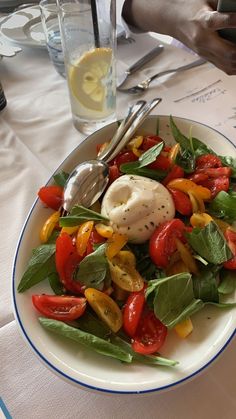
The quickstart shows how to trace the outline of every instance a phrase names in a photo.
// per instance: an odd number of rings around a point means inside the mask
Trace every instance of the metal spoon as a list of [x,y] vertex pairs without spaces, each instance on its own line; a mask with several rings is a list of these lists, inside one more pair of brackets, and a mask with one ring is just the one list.
[[[63,208],[62,215],[70,211],[75,204],[79,204],[87,208],[97,201],[104,191],[108,184],[109,180],[109,167],[107,163],[112,160],[117,153],[123,148],[146,118],[149,113],[161,102],[162,98],[154,98],[151,102],[141,106],[137,113],[136,111],[134,117],[131,111],[131,123],[118,144],[114,140],[114,136],[112,140],[114,147],[109,148],[108,152],[104,151],[97,159],[84,162],[78,165],[72,173],[67,181],[64,191]],[[127,117],[129,122],[130,111]],[[125,122],[123,126],[127,125],[127,121]],[[137,109],[137,105],[133,107]],[[100,160],[102,156],[104,160]]]

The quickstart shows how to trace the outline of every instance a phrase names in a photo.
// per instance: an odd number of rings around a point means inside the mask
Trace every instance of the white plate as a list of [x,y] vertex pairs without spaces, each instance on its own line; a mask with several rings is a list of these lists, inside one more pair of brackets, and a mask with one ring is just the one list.
[[[235,333],[236,315],[236,309],[226,310],[220,310],[212,306],[207,307],[194,315],[192,319],[194,327],[193,333],[185,340],[179,339],[174,332],[170,332],[166,342],[160,351],[163,356],[179,361],[179,366],[171,368],[147,366],[137,363],[128,365],[92,352],[73,342],[47,333],[40,325],[37,320],[38,316],[31,303],[31,295],[37,293],[52,293],[47,283],[42,283],[20,295],[16,290],[31,254],[31,250],[39,244],[39,229],[52,211],[44,208],[40,202],[36,200],[27,218],[20,237],[16,252],[13,270],[13,301],[16,318],[22,333],[27,342],[43,363],[59,376],[74,384],[90,389],[114,393],[144,393],[171,389],[197,375],[209,365],[224,349],[233,337]],[[175,121],[182,132],[188,135],[192,125],[192,136],[199,138],[220,154],[236,156],[235,146],[220,133],[209,127],[196,122],[181,118],[175,117]],[[78,163],[95,156],[96,144],[101,143],[110,138],[116,127],[116,122],[101,129],[90,136],[81,144],[66,158],[57,171],[71,171]],[[173,142],[169,126],[169,116],[160,116],[160,135],[169,143]],[[147,133],[156,133],[156,116],[150,116],[142,128]]]
[[[4,37],[10,41],[21,45],[33,47],[45,48],[46,44],[45,37],[41,21],[40,12],[39,6],[34,6],[30,7],[27,7],[21,10],[15,12],[0,20],[0,32]],[[117,28],[117,40],[125,34],[124,29],[118,25]]]

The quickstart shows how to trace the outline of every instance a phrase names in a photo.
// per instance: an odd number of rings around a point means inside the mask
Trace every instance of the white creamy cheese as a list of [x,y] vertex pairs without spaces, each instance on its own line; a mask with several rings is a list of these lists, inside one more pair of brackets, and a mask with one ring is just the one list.
[[156,227],[160,224],[166,221],[174,218],[175,210],[173,200],[169,192],[163,185],[156,181],[145,177],[134,175],[123,175],[114,181],[110,186],[105,194],[102,202],[101,213],[109,219],[114,231],[127,235],[130,241],[134,243],[142,243],[149,239]]

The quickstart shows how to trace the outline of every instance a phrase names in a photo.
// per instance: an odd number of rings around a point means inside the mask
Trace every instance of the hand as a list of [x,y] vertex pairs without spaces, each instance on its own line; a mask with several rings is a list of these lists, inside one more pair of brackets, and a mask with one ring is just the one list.
[[216,11],[217,5],[217,0],[149,0],[147,3],[142,0],[126,0],[123,10],[123,15],[126,21],[132,25],[142,30],[156,32],[172,36],[180,41],[199,55],[209,61],[229,75],[236,75],[236,45],[220,37],[218,30],[225,28],[236,28],[236,13],[220,13]]

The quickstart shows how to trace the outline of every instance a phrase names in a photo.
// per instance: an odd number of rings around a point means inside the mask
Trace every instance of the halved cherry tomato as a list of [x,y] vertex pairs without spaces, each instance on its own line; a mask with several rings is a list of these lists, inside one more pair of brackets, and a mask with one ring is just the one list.
[[55,186],[51,185],[53,186],[45,186],[40,188],[38,192],[38,195],[41,201],[47,205],[48,207],[53,209],[57,211],[60,207],[62,203],[63,192],[63,188],[59,186]]
[[215,155],[211,154],[206,154],[199,156],[196,160],[196,169],[214,168],[221,167],[222,165],[222,163],[219,157]]
[[79,264],[83,257],[78,254],[76,248],[73,244],[72,239],[68,233],[63,233],[56,239],[56,254],[55,258],[56,264],[56,268],[60,278],[60,280],[66,289],[74,294],[79,294],[83,293],[84,288],[79,282],[74,280],[73,275],[75,270]]
[[135,161],[139,158],[131,151],[133,150],[126,150],[128,151],[121,152],[116,156],[114,160],[114,164],[116,164],[119,170],[121,164],[122,164]]
[[133,337],[134,337],[140,320],[144,305],[145,301],[145,296],[144,292],[145,288],[138,292],[132,292],[129,296],[125,304],[123,312],[123,327],[128,336]]
[[164,184],[162,185],[167,185],[170,181],[179,178],[183,178],[184,176],[184,171],[181,167],[177,165],[173,165],[170,171],[167,175],[162,182]]
[[114,182],[117,178],[119,178],[121,174],[117,166],[117,165],[114,164],[109,166],[109,185]]
[[231,167],[219,167],[217,168],[209,168],[201,169],[197,170],[197,173],[201,173],[206,175],[211,178],[217,178],[223,176],[225,176],[230,177],[232,172],[232,171]]
[[170,192],[172,196],[174,202],[175,208],[180,214],[188,216],[192,214],[193,210],[192,209],[192,205],[190,199],[188,195],[181,191],[176,190],[172,189],[169,189]]
[[172,162],[170,158],[169,157],[162,154],[160,154],[156,159],[155,161],[148,165],[148,168],[153,169],[166,171],[169,170],[172,164]]
[[232,270],[235,270],[236,268],[236,231],[232,230],[231,228],[227,228],[224,234],[227,241],[229,247],[233,254],[233,258],[225,262],[224,263],[224,268]]
[[44,294],[40,295],[32,295],[32,301],[36,309],[42,314],[47,317],[57,320],[67,321],[71,321],[76,319],[80,317],[84,312],[86,307],[86,299],[81,297],[65,296],[49,295]]
[[94,251],[94,244],[104,243],[105,242],[105,238],[100,235],[99,234],[96,230],[97,229],[93,229],[88,240],[86,251],[86,256]]
[[181,241],[185,241],[184,233],[185,229],[184,223],[179,219],[173,219],[163,223],[159,226],[157,228],[152,235],[150,239],[149,246],[149,253],[152,260],[158,267],[167,268],[171,255],[175,252],[177,248],[175,238],[179,238]]
[[144,137],[142,144],[140,148],[144,151],[146,151],[154,146],[159,143],[163,141],[162,138],[157,135],[149,135]]
[[167,335],[167,327],[161,323],[161,321],[156,318],[154,312],[148,311],[142,315],[135,335],[132,344],[132,349],[136,352],[142,354],[152,354],[158,351],[164,343]]
[[226,176],[221,176],[217,178],[209,178],[206,180],[201,182],[201,186],[202,186],[210,190],[211,192],[211,198],[213,198],[221,191],[228,191],[230,182],[229,183],[229,178]]

